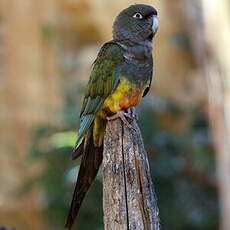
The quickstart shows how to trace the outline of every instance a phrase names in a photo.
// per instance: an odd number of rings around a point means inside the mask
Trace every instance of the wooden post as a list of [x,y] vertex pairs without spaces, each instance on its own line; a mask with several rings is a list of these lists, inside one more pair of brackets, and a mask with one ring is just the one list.
[[118,119],[113,121],[108,122],[104,141],[103,164],[103,199],[104,221],[104,230],[159,230],[160,228],[158,208],[149,169],[149,165],[146,152],[144,148],[143,142],[139,128],[135,120],[132,123],[133,130],[127,127]]

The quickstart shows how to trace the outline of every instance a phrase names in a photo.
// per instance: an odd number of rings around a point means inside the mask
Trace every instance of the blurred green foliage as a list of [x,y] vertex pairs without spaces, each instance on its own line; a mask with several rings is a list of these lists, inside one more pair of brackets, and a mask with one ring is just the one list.
[[[214,154],[208,127],[207,119],[201,106],[194,106],[194,108],[183,108],[164,99],[155,95],[148,95],[142,102],[138,109],[139,121],[149,158],[152,177],[158,199],[158,204],[160,211],[162,230],[214,230],[218,229],[218,212],[217,189],[215,175],[214,158]],[[44,169],[42,174],[38,181],[43,187],[43,198],[42,202],[44,211],[44,216],[51,229],[59,230],[64,228],[64,224],[68,211],[77,174],[79,167],[80,160],[73,162],[70,159],[71,153],[76,137],[75,127],[77,127],[77,115],[76,106],[70,94],[66,95],[66,101],[63,111],[63,125],[58,127],[47,125],[38,128],[35,134],[32,155],[35,160],[41,161],[44,165]],[[103,230],[102,205],[102,177],[100,172],[94,185],[87,196],[82,207],[74,229],[95,230]]]

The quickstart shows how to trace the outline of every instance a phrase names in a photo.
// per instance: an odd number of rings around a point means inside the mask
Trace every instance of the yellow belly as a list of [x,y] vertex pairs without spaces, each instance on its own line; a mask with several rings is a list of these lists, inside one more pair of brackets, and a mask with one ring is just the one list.
[[120,81],[119,84],[116,89],[105,101],[98,115],[103,116],[104,118],[106,110],[108,112],[115,113],[123,109],[125,109],[129,107],[136,106],[140,101],[142,97],[143,93],[146,88],[148,84],[143,85],[139,84],[131,84],[127,79],[123,77]]

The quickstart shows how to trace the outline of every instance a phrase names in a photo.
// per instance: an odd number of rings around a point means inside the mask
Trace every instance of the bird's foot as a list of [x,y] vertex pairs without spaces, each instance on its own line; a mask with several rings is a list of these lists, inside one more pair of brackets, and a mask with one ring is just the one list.
[[137,119],[137,117],[135,113],[135,108],[133,107],[128,108],[125,112],[124,110],[118,111],[115,115],[108,117],[107,118],[108,121],[117,119],[121,119],[121,120],[125,126],[126,125],[128,128],[133,129],[134,129],[132,125],[131,125],[127,119],[127,118],[131,120]]
[[136,111],[135,107],[130,107],[128,108],[127,109],[127,113],[131,115],[132,119],[133,120],[134,120],[138,121],[139,119],[137,113],[136,115]]

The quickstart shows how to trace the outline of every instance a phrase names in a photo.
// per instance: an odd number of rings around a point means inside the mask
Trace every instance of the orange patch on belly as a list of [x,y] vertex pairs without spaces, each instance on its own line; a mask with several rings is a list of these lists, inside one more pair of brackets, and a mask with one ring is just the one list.
[[139,102],[142,94],[139,89],[136,93],[131,93],[127,95],[127,93],[124,98],[126,99],[122,100],[121,99],[120,105],[119,103],[121,109],[125,109],[129,107],[136,106]]
[[123,109],[125,109],[130,107],[135,106],[139,103],[142,97],[144,91],[146,87],[146,85],[136,85],[130,82],[125,78],[121,78],[120,82],[118,86],[114,92],[107,98],[106,99],[101,109],[98,113],[98,115],[104,118],[107,114],[111,113],[115,113]]

